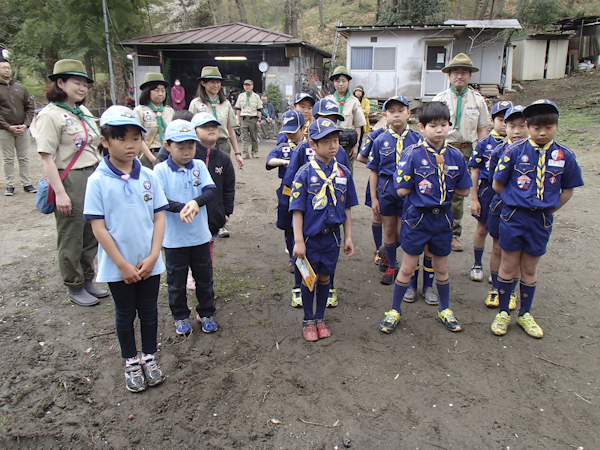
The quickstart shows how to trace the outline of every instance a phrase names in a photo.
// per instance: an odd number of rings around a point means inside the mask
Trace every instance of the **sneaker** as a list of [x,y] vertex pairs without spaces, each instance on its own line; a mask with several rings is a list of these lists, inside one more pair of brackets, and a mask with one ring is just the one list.
[[491,284],[492,284],[493,280],[492,282],[492,277],[491,273],[488,277],[488,283]]
[[456,332],[462,331],[462,327],[458,320],[454,316],[452,311],[448,308],[438,312],[437,317],[438,321],[442,322],[446,327],[449,331]]
[[462,252],[464,249],[464,245],[459,241],[457,237],[453,237],[452,241],[451,246],[452,251],[458,252]]
[[378,266],[379,272],[383,273],[386,271],[389,266],[389,262],[385,253],[385,248],[382,244],[378,251],[378,254],[380,258]]
[[471,280],[474,281],[481,282],[483,279],[483,270],[482,266],[479,266],[475,265],[471,268],[469,276]]
[[317,329],[316,322],[315,320],[310,320],[306,321],[303,321],[303,336],[306,341],[313,342],[318,340],[319,338]]
[[301,289],[299,288],[293,288],[292,291],[292,307],[297,308],[301,308],[303,305],[302,300]]
[[543,337],[543,330],[538,326],[533,317],[530,313],[525,313],[524,315],[517,318],[517,322],[525,331],[529,336],[539,339]]
[[433,287],[432,287],[425,289],[424,295],[424,299],[427,304],[435,306],[435,305],[439,305],[439,298]]
[[71,301],[76,304],[82,306],[92,306],[98,304],[99,302],[98,298],[87,292],[87,291],[84,287],[76,288],[68,287],[68,296]]
[[230,233],[226,226],[223,226],[219,231],[219,237],[224,238],[226,238],[230,237]]
[[292,260],[290,260],[288,264],[288,271],[293,274],[295,270],[294,268],[295,266]]
[[96,297],[97,298],[103,298],[108,296],[110,291],[102,289],[93,284],[92,280],[85,280],[84,285],[84,289],[90,294]]
[[396,268],[388,267],[388,268],[384,274],[381,278],[380,282],[384,285],[389,285],[393,284],[397,276],[398,272],[398,268]]
[[218,328],[216,323],[212,317],[205,317],[199,318],[199,316],[197,316],[198,320],[201,322],[202,326],[202,331],[206,333],[211,333],[216,332]]
[[511,318],[509,314],[504,311],[502,311],[496,315],[494,320],[491,326],[491,330],[494,335],[501,336],[506,334],[510,323]]
[[4,190],[4,195],[7,196],[13,196],[14,194],[14,187],[10,186],[11,187],[6,187],[5,192]]
[[187,319],[176,320],[175,323],[176,329],[176,333],[180,335],[186,335],[192,332],[192,328],[190,322],[189,324],[189,319],[185,318]]
[[318,318],[316,328],[317,326],[317,334],[319,339],[322,339],[327,338],[331,336],[331,332],[326,323],[323,319],[319,319]]
[[35,187],[31,185],[28,185],[23,187],[24,191],[28,193],[37,193],[37,189]]
[[415,301],[416,295],[416,291],[414,288],[410,287],[408,287],[404,295],[403,300],[404,302],[411,303]]
[[497,308],[499,305],[499,294],[497,289],[493,289],[488,292],[485,302],[485,306],[489,308]]
[[510,295],[509,308],[510,311],[512,311],[516,309],[517,305],[517,296],[516,292],[512,291]]
[[375,265],[379,265],[380,260],[381,262],[381,256],[380,258],[379,253],[380,252],[376,251],[374,253],[374,259],[373,257],[374,263]]
[[338,306],[338,303],[337,292],[335,288],[330,288],[329,293],[326,305],[327,308],[333,308]]
[[167,378],[154,357],[145,361],[142,358],[142,366],[145,378],[148,386],[155,386],[163,382]]
[[135,392],[133,393],[144,391],[147,387],[146,379],[145,378],[144,373],[140,364],[134,364],[130,366],[126,366],[125,371],[126,388],[131,392]]
[[379,326],[380,331],[385,333],[389,333],[393,332],[393,331],[400,321],[401,315],[398,311],[392,309],[385,313],[385,317],[381,322]]

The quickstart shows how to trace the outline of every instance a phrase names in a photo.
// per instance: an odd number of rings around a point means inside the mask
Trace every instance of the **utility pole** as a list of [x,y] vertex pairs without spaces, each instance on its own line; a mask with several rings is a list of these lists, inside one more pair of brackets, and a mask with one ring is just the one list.
[[107,52],[108,57],[109,71],[110,83],[112,104],[116,106],[116,99],[112,61],[111,51],[109,41],[109,36],[107,18],[106,5],[106,1],[102,0],[103,15],[105,32],[105,36]]

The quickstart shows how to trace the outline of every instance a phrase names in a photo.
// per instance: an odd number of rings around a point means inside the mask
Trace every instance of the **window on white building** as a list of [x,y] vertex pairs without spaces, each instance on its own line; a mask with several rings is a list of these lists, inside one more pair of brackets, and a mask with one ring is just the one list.
[[396,47],[351,47],[351,66],[350,70],[395,70],[396,66]]
[[371,70],[373,67],[373,47],[351,47],[351,70]]
[[396,63],[395,59],[396,53],[396,47],[387,48],[379,47],[374,47],[374,55],[373,70],[394,70],[396,67]]

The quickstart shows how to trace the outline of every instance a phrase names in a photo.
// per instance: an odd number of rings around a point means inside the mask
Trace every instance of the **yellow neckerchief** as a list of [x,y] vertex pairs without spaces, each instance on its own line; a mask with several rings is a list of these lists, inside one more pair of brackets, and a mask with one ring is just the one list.
[[293,142],[289,139],[288,140],[288,144],[291,149],[294,149],[297,145],[297,144]]
[[397,140],[396,151],[396,167],[397,169],[401,158],[401,154],[403,150],[403,143],[404,139],[410,130],[407,123],[405,130],[399,135],[390,125],[387,131]]
[[316,194],[315,199],[316,199],[313,206],[315,210],[320,207],[324,207],[327,203],[326,199],[327,189],[329,189],[332,199],[334,205],[336,205],[337,201],[334,188],[333,183],[334,178],[339,174],[337,161],[334,157],[332,160],[334,162],[331,175],[328,178],[325,174],[320,168],[316,160],[314,159],[310,162],[311,166],[315,171],[316,173],[324,182],[319,192]]
[[541,201],[543,201],[544,189],[544,181],[546,169],[546,153],[549,148],[553,144],[554,140],[552,140],[546,144],[542,147],[541,147],[531,139],[528,139],[529,142],[539,154],[536,172],[536,188],[537,186],[536,197]]
[[444,144],[441,150],[438,152],[435,148],[431,147],[427,140],[423,140],[422,142],[425,148],[430,152],[434,154],[436,162],[439,182],[440,186],[440,206],[445,201],[446,197],[445,171],[444,165],[445,159],[444,155],[447,149],[446,141],[444,141]]
[[494,128],[489,135],[491,136],[502,141],[502,142],[506,142],[507,138],[506,136],[503,136],[498,133]]

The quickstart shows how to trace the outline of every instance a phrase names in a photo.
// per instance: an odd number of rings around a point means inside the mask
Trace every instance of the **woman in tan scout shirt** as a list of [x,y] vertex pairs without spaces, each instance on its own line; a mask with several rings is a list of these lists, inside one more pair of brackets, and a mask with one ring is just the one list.
[[195,114],[201,112],[208,112],[214,115],[216,119],[220,122],[218,143],[221,150],[230,155],[231,148],[233,148],[236,160],[239,166],[243,166],[243,160],[238,149],[238,144],[234,128],[237,124],[237,119],[230,102],[225,97],[221,91],[222,77],[218,67],[211,66],[207,66],[202,69],[201,75],[198,79],[200,82],[197,93],[197,97],[192,100],[189,106],[189,111]]
[[166,105],[167,91],[168,84],[164,79],[163,75],[159,73],[146,73],[144,83],[139,87],[142,91],[139,100],[139,106],[134,109],[139,119],[141,124],[147,131],[144,135],[144,145],[142,145],[142,155],[140,161],[144,166],[152,169],[158,153],[164,142],[164,134],[167,126],[173,119],[174,111],[172,107]]
[[[94,171],[101,159],[99,131],[95,119],[87,108],[82,104],[93,80],[87,76],[83,64],[76,60],[61,60],[56,63],[46,91],[46,96],[50,103],[39,113],[36,122],[36,132],[37,150],[41,157],[44,171],[56,195],[55,217],[57,232],[58,262],[63,282],[68,288],[68,296],[74,303],[84,306],[90,306],[98,303],[98,298],[108,296],[108,291],[100,289],[91,282],[95,276],[94,263],[98,244],[92,232],[90,222],[84,219],[83,214],[84,199],[87,179]],[[77,158],[65,179],[61,181],[61,174],[75,157]]]

